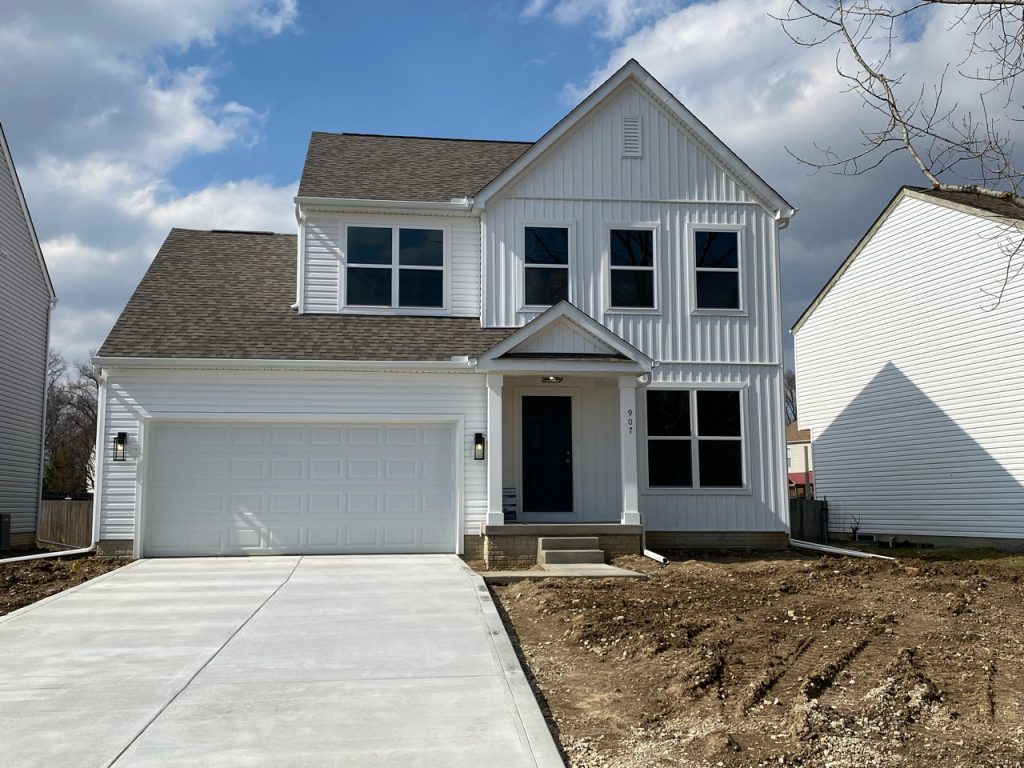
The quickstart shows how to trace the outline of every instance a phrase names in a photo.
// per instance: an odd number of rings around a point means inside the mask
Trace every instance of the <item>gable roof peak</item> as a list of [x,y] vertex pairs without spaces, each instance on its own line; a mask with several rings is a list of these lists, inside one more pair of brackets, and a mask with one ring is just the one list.
[[479,191],[474,200],[476,208],[483,209],[488,201],[519,176],[620,88],[628,80],[632,80],[690,132],[696,140],[730,172],[746,186],[780,220],[787,221],[798,211],[750,167],[634,58],[631,58],[588,95],[519,157]]

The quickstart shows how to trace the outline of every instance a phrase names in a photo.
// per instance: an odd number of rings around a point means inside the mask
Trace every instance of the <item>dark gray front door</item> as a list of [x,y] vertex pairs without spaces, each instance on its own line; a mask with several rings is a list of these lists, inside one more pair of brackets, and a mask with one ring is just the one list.
[[523,466],[523,493],[522,504],[524,513],[537,512],[564,513],[573,511],[572,432],[571,398],[567,396],[524,396],[522,402]]

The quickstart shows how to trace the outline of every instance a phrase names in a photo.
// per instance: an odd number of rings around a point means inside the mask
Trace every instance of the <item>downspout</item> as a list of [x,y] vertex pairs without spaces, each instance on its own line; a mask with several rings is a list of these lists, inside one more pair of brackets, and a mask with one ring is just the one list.
[[[106,375],[97,367],[96,372],[99,377],[97,407],[96,477],[94,479],[94,496],[93,519],[91,543],[88,547],[69,549],[57,552],[51,552],[0,559],[0,564],[92,554],[96,549],[98,541],[99,519],[99,511],[101,499],[101,492],[103,451],[102,450],[105,425],[106,393]],[[37,539],[38,542],[64,546],[53,542]]]
[[[668,564],[668,559],[660,554],[648,549],[646,541],[646,527],[641,513],[640,517],[641,531],[641,542],[642,554],[647,557],[654,560],[662,565]],[[638,378],[639,382],[643,385],[650,383],[651,377],[650,372]]]
[[47,308],[46,325],[46,349],[43,364],[43,396],[42,419],[40,426],[40,449],[39,478],[36,501],[35,528],[36,540],[38,543],[39,519],[45,468],[46,450],[46,428],[48,412],[48,373],[52,318],[52,313],[57,303],[57,297],[52,295]]

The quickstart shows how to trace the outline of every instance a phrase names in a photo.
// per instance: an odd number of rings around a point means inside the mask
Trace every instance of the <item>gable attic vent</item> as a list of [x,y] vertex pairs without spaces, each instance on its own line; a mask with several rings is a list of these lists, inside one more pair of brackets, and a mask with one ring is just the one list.
[[640,157],[642,153],[641,128],[641,118],[638,116],[622,117],[623,151],[623,157]]

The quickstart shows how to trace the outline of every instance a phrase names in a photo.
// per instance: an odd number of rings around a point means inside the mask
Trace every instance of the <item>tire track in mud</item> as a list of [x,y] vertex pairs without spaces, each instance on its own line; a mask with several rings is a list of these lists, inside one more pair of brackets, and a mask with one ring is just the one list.
[[749,711],[762,702],[784,676],[791,671],[815,641],[813,637],[799,638],[790,651],[786,654],[773,657],[762,675],[751,685],[751,689],[740,705],[741,714],[747,715]]
[[862,637],[806,679],[799,690],[806,700],[817,699],[831,688],[836,679],[870,644],[872,637],[870,634]]

